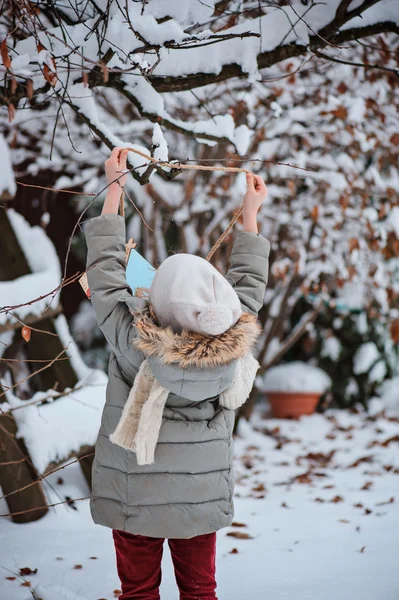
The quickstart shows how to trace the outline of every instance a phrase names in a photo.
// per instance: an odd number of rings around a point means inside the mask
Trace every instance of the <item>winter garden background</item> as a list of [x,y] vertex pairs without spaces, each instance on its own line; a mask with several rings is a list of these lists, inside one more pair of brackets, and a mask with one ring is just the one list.
[[[89,514],[90,465],[104,401],[108,351],[77,278],[84,272],[85,252],[82,223],[100,212],[106,186],[103,165],[113,146],[131,146],[160,161],[154,164],[131,151],[125,201],[128,238],[134,237],[140,252],[156,267],[172,252],[184,251],[205,257],[240,205],[245,189],[245,173],[178,169],[161,164],[165,161],[246,168],[263,176],[270,192],[259,216],[259,231],[271,241],[269,284],[260,316],[263,332],[256,352],[260,368],[253,393],[237,418],[235,445],[236,519],[231,528],[219,532],[218,578],[220,599],[274,598],[287,599],[398,600],[397,562],[399,525],[399,185],[398,162],[399,134],[399,0],[252,1],[70,0],[0,1],[0,250],[0,598],[7,600],[109,600],[120,595],[110,531],[92,524]],[[269,404],[271,391],[319,393],[317,413],[292,420],[274,418]],[[170,556],[165,553],[162,591],[166,599],[176,598]],[[214,255],[212,263],[225,273],[234,237],[234,230]]]

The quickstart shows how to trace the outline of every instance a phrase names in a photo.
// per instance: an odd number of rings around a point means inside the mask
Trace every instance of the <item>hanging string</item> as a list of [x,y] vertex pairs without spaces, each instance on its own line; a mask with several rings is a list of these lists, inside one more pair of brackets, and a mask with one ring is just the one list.
[[[247,169],[236,167],[219,166],[197,165],[193,165],[177,162],[161,161],[137,149],[128,147],[123,149],[125,149],[137,154],[158,166],[184,170],[184,169],[208,171],[240,172],[252,174],[252,172]],[[213,255],[223,242],[242,214],[243,206],[241,206],[235,213],[226,228],[212,247],[206,257],[206,261],[210,261]],[[125,216],[124,201],[124,192],[122,192],[120,198],[119,209],[121,216]]]

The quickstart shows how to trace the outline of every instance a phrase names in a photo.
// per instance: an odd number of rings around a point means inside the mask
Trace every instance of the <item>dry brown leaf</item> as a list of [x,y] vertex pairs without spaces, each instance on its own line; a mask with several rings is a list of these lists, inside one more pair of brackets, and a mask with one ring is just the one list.
[[318,221],[318,217],[319,213],[318,205],[316,205],[312,208],[311,213],[311,218],[313,222],[317,222]]
[[392,436],[394,437],[389,438],[383,442],[382,442],[379,444],[383,447],[387,447],[392,443],[394,442],[399,443],[399,435]]
[[335,117],[341,120],[345,120],[347,118],[348,112],[346,108],[342,105],[336,109],[330,112],[335,116]]
[[263,483],[259,483],[259,484],[253,487],[252,490],[252,491],[257,492],[265,492],[266,490],[265,485]]
[[24,581],[24,582],[20,584],[23,587],[31,587],[31,583],[28,581]]
[[338,85],[337,90],[339,94],[343,94],[347,92],[348,88],[346,84],[343,81]]
[[240,539],[253,539],[253,536],[245,532],[237,531],[231,531],[233,532],[229,532],[225,535],[232,537],[234,537]]
[[340,496],[338,495],[336,496],[329,501],[332,503],[339,503],[344,501],[344,499]]
[[368,491],[373,486],[373,482],[371,481],[366,481],[364,485],[359,489],[363,491]]
[[9,103],[8,106],[8,121],[11,123],[15,117],[15,106],[11,103]]
[[73,568],[77,570],[81,569],[84,567],[80,564],[75,564]]
[[23,326],[21,330],[21,334],[25,342],[29,342],[31,337],[31,330],[29,327],[25,326]]
[[361,464],[364,463],[372,463],[374,459],[374,456],[372,455],[368,455],[358,459],[347,468],[355,468]]
[[243,523],[237,522],[232,522],[231,526],[234,527],[247,527],[247,525]]
[[29,78],[26,82],[27,95],[28,99],[31,99],[33,96],[34,87],[33,86],[33,81],[30,79]]
[[35,574],[36,574],[38,569],[37,568],[33,570],[28,567],[24,567],[26,568],[20,568],[19,574],[22,576],[26,575]]
[[9,56],[7,47],[6,38],[1,42],[0,46],[0,50],[2,61],[4,65],[7,69],[11,68],[11,61]]
[[229,554],[237,554],[239,552],[237,548],[233,548],[230,552],[229,550]]
[[382,506],[386,505],[393,504],[395,501],[394,497],[391,497],[388,501],[380,502],[375,504],[375,506]]
[[305,473],[295,476],[292,481],[294,482],[294,481],[299,483],[302,484],[307,484],[312,483],[312,478],[311,480],[310,472],[305,472]]
[[43,75],[45,79],[50,85],[55,86],[57,79],[55,68],[55,63],[53,57],[52,59],[53,66],[53,70],[46,64],[44,62],[43,69]]
[[392,321],[390,328],[390,333],[392,340],[394,344],[399,344],[399,319],[396,319]]
[[7,576],[6,579],[12,581],[16,580],[16,577],[14,576]]

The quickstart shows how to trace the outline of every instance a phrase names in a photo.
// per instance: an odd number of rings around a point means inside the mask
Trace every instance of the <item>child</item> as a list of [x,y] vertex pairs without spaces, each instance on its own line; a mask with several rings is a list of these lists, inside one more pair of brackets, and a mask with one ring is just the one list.
[[[133,297],[125,279],[125,220],[117,214],[121,187],[115,180],[126,167],[127,150],[115,147],[105,165],[109,188],[101,215],[90,220],[85,229],[88,248],[87,267],[92,304],[100,327],[111,348],[107,393],[92,471],[93,480],[90,507],[94,522],[112,529],[122,593],[118,600],[158,600],[164,539],[168,539],[181,600],[215,600],[216,531],[232,524],[234,479],[232,433],[236,408],[245,402],[252,387],[258,365],[251,352],[260,331],[256,316],[263,303],[268,274],[269,241],[257,233],[257,213],[268,192],[261,177],[247,175],[247,192],[244,199],[243,230],[237,234],[227,275],[223,277],[209,262],[197,256],[178,254],[168,257],[158,268],[147,299]],[[124,186],[126,174],[118,181]]]

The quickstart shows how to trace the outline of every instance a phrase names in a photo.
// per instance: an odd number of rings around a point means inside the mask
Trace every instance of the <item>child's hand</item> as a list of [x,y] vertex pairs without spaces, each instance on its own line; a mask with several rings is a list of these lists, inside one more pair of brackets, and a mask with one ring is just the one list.
[[106,198],[103,205],[102,214],[118,214],[119,200],[121,195],[122,189],[125,185],[127,176],[126,174],[121,174],[120,171],[126,169],[126,159],[129,151],[120,147],[115,147],[111,153],[110,157],[105,162],[105,169],[108,186]]
[[244,198],[242,215],[243,219],[244,231],[249,232],[258,233],[257,220],[257,213],[260,207],[267,196],[268,192],[265,184],[263,180],[260,176],[247,173],[246,177],[247,185],[247,191]]
[[120,193],[121,191],[121,187],[124,187],[126,183],[127,175],[121,175],[120,171],[126,169],[126,160],[129,150],[119,147],[115,147],[111,153],[110,157],[105,162],[105,169],[107,181],[109,184],[109,190],[116,190]]
[[247,191],[244,198],[243,210],[243,214],[250,216],[256,215],[262,203],[267,196],[268,192],[265,183],[262,178],[258,175],[253,175],[247,172],[246,177],[247,187]]

